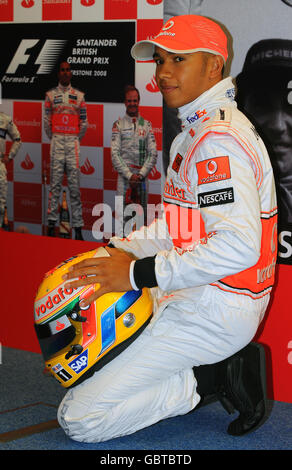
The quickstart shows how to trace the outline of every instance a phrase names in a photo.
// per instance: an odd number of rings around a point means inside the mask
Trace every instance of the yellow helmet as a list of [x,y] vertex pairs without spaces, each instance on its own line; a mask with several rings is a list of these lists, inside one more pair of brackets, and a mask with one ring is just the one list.
[[36,295],[34,309],[35,329],[45,361],[46,371],[57,379],[63,387],[68,388],[78,384],[101,368],[119,354],[139,335],[150,320],[152,313],[152,301],[149,289],[145,288],[139,291],[117,292],[105,294],[92,303],[85,311],[80,308],[79,302],[99,288],[99,284],[72,289],[65,289],[62,277],[71,265],[91,257],[109,256],[108,251],[101,247],[94,250],[72,257],[46,273]]

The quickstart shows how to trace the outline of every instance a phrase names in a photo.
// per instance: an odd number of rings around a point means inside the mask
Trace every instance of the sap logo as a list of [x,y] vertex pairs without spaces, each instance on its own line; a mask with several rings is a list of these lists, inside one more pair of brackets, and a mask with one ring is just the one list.
[[88,349],[86,349],[83,353],[79,355],[76,359],[72,361],[68,364],[71,369],[76,373],[78,374],[79,373],[87,367],[88,363]]
[[[45,41],[43,46],[35,62],[39,67],[36,73],[39,74],[49,74],[53,69],[56,63],[60,53],[63,49],[67,41],[65,40],[57,40],[49,39]],[[22,39],[17,50],[16,51],[6,71],[7,74],[15,74],[19,65],[23,65],[27,63],[31,54],[27,54],[26,51],[35,48],[41,40],[39,39]]]

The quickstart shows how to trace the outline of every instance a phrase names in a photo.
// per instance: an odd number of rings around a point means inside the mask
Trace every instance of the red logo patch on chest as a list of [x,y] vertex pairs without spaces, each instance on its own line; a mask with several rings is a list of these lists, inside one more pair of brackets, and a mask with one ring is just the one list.
[[172,165],[172,169],[177,173],[179,172],[179,170],[181,163],[183,159],[183,157],[178,153],[175,158]]
[[215,182],[222,180],[230,179],[231,177],[229,158],[228,156],[219,156],[221,157],[216,157],[196,163],[196,165],[198,176],[198,185],[210,183]]

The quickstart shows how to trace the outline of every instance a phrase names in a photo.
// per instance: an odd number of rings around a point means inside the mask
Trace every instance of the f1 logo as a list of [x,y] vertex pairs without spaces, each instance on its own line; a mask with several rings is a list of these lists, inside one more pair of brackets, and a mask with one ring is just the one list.
[[[39,74],[49,74],[52,70],[60,53],[62,50],[67,40],[61,40],[49,39],[45,41],[45,42],[35,62],[39,67],[36,73]],[[12,74],[16,73],[18,66],[26,64],[28,62],[30,55],[27,51],[35,47],[39,43],[40,39],[22,39],[17,50],[6,71],[7,74]]]

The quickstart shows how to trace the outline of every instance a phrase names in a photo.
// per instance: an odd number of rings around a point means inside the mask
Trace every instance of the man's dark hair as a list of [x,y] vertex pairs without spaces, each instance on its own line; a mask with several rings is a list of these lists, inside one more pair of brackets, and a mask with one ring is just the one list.
[[126,99],[126,94],[131,91],[135,91],[137,92],[139,101],[140,101],[140,95],[139,91],[135,86],[131,85],[127,85],[124,90],[124,99]]
[[63,60],[60,60],[58,63],[58,71],[60,71],[61,65],[64,63],[68,64],[70,68],[71,71],[71,63],[70,65],[66,59]]

